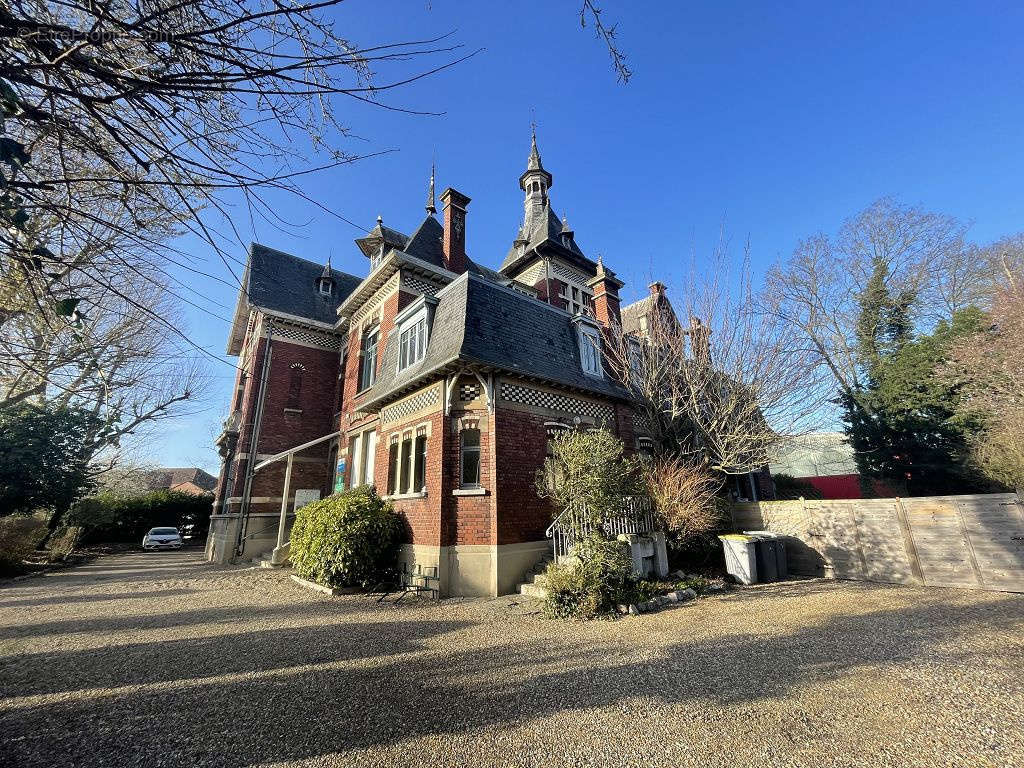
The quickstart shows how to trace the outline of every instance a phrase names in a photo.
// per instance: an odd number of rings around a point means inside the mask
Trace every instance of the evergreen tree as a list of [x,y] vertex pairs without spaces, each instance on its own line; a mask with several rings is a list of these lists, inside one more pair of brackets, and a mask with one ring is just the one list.
[[952,323],[941,322],[932,334],[911,339],[908,319],[911,302],[905,294],[893,299],[887,291],[862,296],[862,315],[858,323],[858,342],[864,333],[860,351],[867,376],[865,388],[841,398],[848,435],[855,452],[865,492],[871,494],[876,480],[895,492],[908,495],[929,495],[991,490],[989,485],[970,463],[969,437],[980,429],[980,423],[958,413],[959,386],[936,374],[956,341],[977,331],[983,319],[982,313],[974,308],[957,312]]

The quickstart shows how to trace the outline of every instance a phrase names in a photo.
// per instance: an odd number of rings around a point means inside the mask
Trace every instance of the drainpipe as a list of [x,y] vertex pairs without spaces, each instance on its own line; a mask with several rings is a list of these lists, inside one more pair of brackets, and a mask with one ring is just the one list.
[[268,332],[257,400],[252,437],[250,441],[249,452],[246,463],[245,479],[240,510],[240,525],[234,554],[239,557],[242,553],[244,539],[247,526],[255,463],[264,407],[267,383],[272,356],[272,345],[273,324],[270,324]]

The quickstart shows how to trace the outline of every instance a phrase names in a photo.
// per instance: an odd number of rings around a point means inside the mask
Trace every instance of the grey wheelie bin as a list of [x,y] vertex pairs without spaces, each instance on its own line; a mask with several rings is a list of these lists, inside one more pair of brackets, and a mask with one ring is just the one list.
[[742,584],[751,584],[757,582],[758,576],[756,557],[756,549],[757,539],[752,536],[741,534],[726,534],[718,537],[723,545],[727,572]]
[[771,582],[786,579],[788,575],[788,569],[784,538],[776,533],[768,531],[744,531],[744,534],[755,539],[755,558],[759,582]]

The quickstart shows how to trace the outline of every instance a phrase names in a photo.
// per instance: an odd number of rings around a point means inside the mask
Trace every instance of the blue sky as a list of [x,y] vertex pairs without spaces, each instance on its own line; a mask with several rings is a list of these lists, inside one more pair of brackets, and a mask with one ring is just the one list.
[[[409,233],[422,219],[431,157],[436,155],[439,191],[449,185],[470,196],[466,246],[474,260],[496,267],[510,245],[523,211],[517,179],[526,164],[532,111],[544,164],[555,177],[550,197],[558,213],[567,215],[585,252],[598,255],[626,281],[625,299],[636,298],[655,274],[670,286],[707,259],[723,222],[736,245],[749,238],[755,271],[790,253],[798,240],[817,231],[834,232],[843,220],[885,194],[972,222],[971,238],[982,243],[1024,229],[1024,146],[1024,49],[1020,44],[1024,7],[1017,3],[906,3],[602,2],[607,21],[618,22],[619,38],[635,76],[625,87],[617,83],[604,47],[579,25],[575,2],[482,2],[350,0],[334,12],[340,32],[363,46],[450,33],[468,49],[485,49],[466,63],[386,96],[402,107],[445,112],[441,117],[407,116],[341,100],[338,112],[357,137],[340,145],[353,152],[398,151],[305,179],[304,191],[330,209],[368,229],[379,213],[388,225]],[[300,199],[272,195],[275,210],[297,226],[288,232],[241,214],[234,221],[245,237],[312,259],[361,276],[368,265],[352,242],[361,232]],[[218,467],[210,442],[225,411],[233,374],[230,366],[213,364],[214,386],[198,413],[164,425],[139,457],[158,464]],[[221,355],[237,290],[184,274],[208,314],[187,307],[188,331],[195,342]],[[199,267],[231,280],[225,265],[201,247],[186,242]]]

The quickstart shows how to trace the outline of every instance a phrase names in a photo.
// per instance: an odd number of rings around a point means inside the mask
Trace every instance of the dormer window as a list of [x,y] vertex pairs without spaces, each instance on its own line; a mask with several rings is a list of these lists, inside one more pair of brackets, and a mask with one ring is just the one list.
[[429,340],[430,330],[437,301],[435,297],[423,294],[396,317],[396,330],[399,342],[398,367],[399,372],[420,362],[425,356]]
[[591,320],[582,315],[577,315],[572,322],[575,326],[579,344],[581,364],[582,369],[585,374],[598,377],[603,377],[603,369],[601,359],[601,339],[599,327]]
[[320,278],[318,281],[318,290],[321,295],[326,296],[331,296],[333,293],[333,280],[329,278]]
[[420,361],[425,355],[427,337],[426,326],[426,317],[425,312],[415,320],[402,329],[400,333],[400,348],[399,371]]

